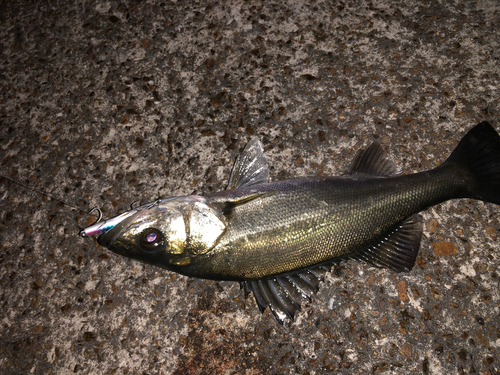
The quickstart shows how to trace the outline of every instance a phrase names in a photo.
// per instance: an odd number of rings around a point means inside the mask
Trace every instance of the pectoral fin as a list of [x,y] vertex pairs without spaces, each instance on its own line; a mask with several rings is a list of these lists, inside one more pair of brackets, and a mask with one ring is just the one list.
[[272,196],[277,192],[273,191],[269,192],[260,192],[243,196],[238,198],[225,201],[222,206],[222,212],[229,220],[235,208],[255,200],[260,199]]

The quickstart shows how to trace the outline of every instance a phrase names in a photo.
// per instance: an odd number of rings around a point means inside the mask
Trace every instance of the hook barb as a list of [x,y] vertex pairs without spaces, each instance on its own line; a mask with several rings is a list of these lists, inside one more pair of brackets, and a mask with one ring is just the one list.
[[140,205],[141,200],[137,200],[133,202],[130,204],[130,209],[132,210],[135,208],[133,207],[134,205],[139,203]]
[[[97,220],[91,225],[94,225],[101,221],[103,214],[102,216],[102,211],[97,207],[95,207],[88,211],[89,216],[90,214],[91,216],[92,212],[97,211],[98,213]],[[95,216],[94,214],[93,216]]]

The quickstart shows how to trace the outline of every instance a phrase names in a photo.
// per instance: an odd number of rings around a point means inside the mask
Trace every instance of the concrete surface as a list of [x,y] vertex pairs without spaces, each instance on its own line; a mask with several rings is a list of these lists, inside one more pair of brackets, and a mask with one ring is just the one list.
[[312,303],[305,304],[295,323],[278,326],[269,311],[261,316],[253,299],[245,300],[236,283],[194,280],[114,255],[91,240],[77,237],[78,230],[95,219],[84,212],[99,206],[106,217],[122,212],[135,200],[149,201],[161,196],[208,192],[225,188],[234,158],[252,136],[263,140],[274,180],[305,175],[342,174],[356,151],[374,139],[380,140],[408,173],[432,168],[446,158],[463,134],[476,123],[487,119],[499,130],[500,58],[500,3],[496,0],[460,1],[264,1],[127,1],[3,1],[0,6],[0,174],[84,210],[79,210],[0,178],[0,366],[4,374],[343,374],[500,374],[499,206],[467,200],[450,201],[424,212],[425,231],[417,266],[408,274],[398,274],[347,261],[328,275]]

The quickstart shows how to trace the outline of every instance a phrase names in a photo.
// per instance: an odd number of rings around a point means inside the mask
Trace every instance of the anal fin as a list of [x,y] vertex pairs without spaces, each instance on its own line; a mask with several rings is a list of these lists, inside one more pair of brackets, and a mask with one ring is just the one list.
[[364,262],[374,266],[390,269],[397,272],[410,271],[414,266],[419,250],[423,227],[421,215],[417,214],[405,220],[393,231],[382,239],[376,244],[368,248],[359,251],[354,254],[349,256],[349,258]]
[[320,282],[333,264],[333,263],[311,267],[292,274],[280,275],[274,277],[256,280],[252,280],[242,281],[240,284],[244,291],[246,299],[252,291],[259,308],[262,313],[269,307],[274,316],[279,323],[283,324],[286,318],[294,320],[296,312],[301,310],[301,304],[303,300],[311,300],[312,295],[318,290]]

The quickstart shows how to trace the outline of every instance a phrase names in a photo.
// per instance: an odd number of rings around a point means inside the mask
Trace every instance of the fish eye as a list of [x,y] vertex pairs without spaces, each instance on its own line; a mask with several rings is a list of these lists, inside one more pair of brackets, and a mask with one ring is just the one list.
[[147,251],[151,251],[156,249],[163,244],[163,237],[162,233],[158,230],[154,228],[149,228],[144,230],[141,234],[139,239],[140,247]]

